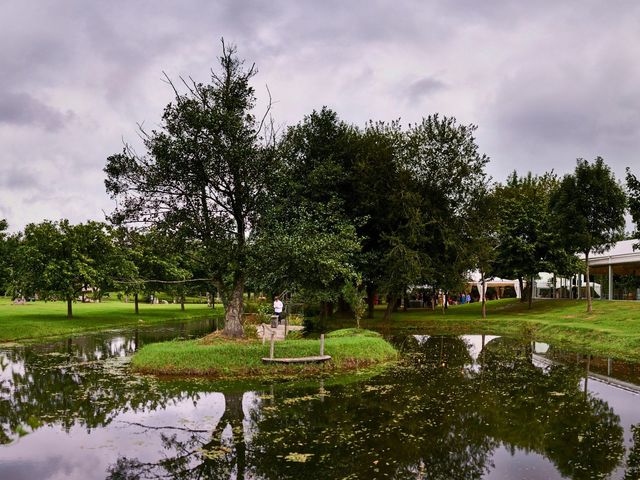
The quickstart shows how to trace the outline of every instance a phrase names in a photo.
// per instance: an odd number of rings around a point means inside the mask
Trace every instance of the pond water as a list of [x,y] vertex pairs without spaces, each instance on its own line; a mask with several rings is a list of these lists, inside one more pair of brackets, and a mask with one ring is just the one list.
[[397,335],[390,338],[403,352],[403,362],[376,376],[357,375],[346,382],[332,380],[246,385],[219,384],[209,380],[163,380],[131,374],[127,358],[142,344],[178,337],[199,336],[213,329],[212,322],[196,321],[151,328],[94,334],[41,345],[0,347],[0,479],[130,479],[161,478],[336,479],[413,478],[434,479],[640,479],[640,414],[640,365],[560,351],[548,345],[492,336],[468,335],[457,336]]

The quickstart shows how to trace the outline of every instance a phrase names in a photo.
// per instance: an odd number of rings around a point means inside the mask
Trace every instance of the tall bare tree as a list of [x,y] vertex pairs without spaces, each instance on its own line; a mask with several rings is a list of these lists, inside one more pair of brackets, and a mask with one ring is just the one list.
[[226,312],[224,334],[235,337],[244,335],[241,320],[247,263],[251,242],[252,228],[258,216],[272,161],[271,148],[267,145],[265,124],[270,106],[270,101],[263,118],[257,118],[253,112],[257,100],[250,82],[256,73],[255,65],[247,68],[237,56],[235,47],[225,45],[223,40],[219,72],[213,71],[209,85],[181,78],[184,93],[167,77],[168,84],[173,88],[176,99],[165,108],[159,130],[148,132],[140,128],[147,153],[139,155],[128,145],[123,152],[108,158],[105,170],[107,191],[120,203],[113,217],[114,221],[152,225],[183,238],[204,254],[198,259],[211,277],[222,297]]

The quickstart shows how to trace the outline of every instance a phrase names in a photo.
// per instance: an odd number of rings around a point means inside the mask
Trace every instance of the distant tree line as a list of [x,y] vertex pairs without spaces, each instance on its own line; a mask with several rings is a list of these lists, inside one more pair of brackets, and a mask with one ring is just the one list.
[[144,233],[93,221],[74,225],[65,220],[57,222],[45,221],[41,223],[27,225],[23,231],[9,235],[5,233],[0,235],[0,292],[17,299],[63,300],[67,302],[67,314],[70,319],[73,315],[73,303],[78,300],[100,301],[107,292],[119,292],[130,297],[136,314],[140,294],[148,298],[161,292],[169,295],[181,303],[183,309],[186,294],[208,293],[211,298],[216,288],[205,279],[197,280],[199,273],[183,252],[178,253],[168,237],[151,230]]
[[255,116],[256,96],[250,81],[257,71],[240,61],[234,48],[223,45],[220,66],[208,85],[182,79],[181,88],[168,79],[176,97],[165,109],[158,130],[140,130],[146,151],[140,155],[130,145],[106,159],[106,189],[118,205],[106,224],[91,222],[74,226],[65,221],[29,225],[18,235],[1,234],[0,287],[10,293],[54,295],[71,303],[88,284],[101,292],[118,287],[137,299],[138,294],[168,285],[182,297],[193,282],[219,294],[225,306],[225,335],[242,336],[243,297],[247,290],[271,293],[288,291],[320,306],[322,316],[366,297],[368,316],[372,316],[375,296],[387,299],[387,317],[409,286],[426,285],[445,291],[461,290],[471,271],[479,270],[483,280],[496,276],[519,279],[521,286],[542,270],[565,276],[580,272],[585,266],[574,254],[601,251],[623,237],[627,204],[636,223],[640,220],[640,182],[628,171],[626,191],[600,157],[591,163],[579,158],[575,171],[561,178],[551,172],[540,176],[511,174],[504,183],[492,183],[484,170],[490,158],[480,152],[474,137],[475,125],[460,125],[455,118],[432,115],[405,127],[399,122],[371,122],[361,128],[346,123],[328,107],[311,113],[299,123],[279,133],[270,117],[270,104],[263,116]]

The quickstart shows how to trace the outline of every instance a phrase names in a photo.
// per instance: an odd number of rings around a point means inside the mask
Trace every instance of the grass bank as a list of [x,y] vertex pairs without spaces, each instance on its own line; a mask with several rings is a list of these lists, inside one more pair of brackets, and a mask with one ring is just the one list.
[[135,325],[149,325],[175,319],[209,318],[213,315],[222,315],[222,306],[212,310],[204,304],[187,304],[183,312],[179,305],[169,304],[139,304],[140,315],[134,314],[134,304],[117,301],[109,301],[102,303],[78,303],[73,305],[74,319],[66,319],[66,302],[29,302],[23,305],[13,305],[9,299],[0,297],[0,342],[6,342],[24,340],[36,340],[49,337],[125,327]]
[[[557,345],[573,350],[631,360],[640,361],[640,302],[624,301],[594,301],[592,314],[586,314],[586,300],[542,300],[534,301],[531,310],[526,303],[510,299],[487,302],[487,320],[481,318],[480,304],[475,303],[450,307],[444,315],[438,310],[418,309],[394,313],[388,327],[394,329],[426,329],[438,333],[482,333],[504,335],[525,336]],[[365,327],[381,328],[382,311],[376,311],[375,319],[364,322]]]
[[[374,332],[352,329],[347,329],[329,333],[325,338],[325,354],[331,355],[332,360],[323,364],[290,365],[272,364],[263,364],[260,358],[269,356],[269,342],[264,345],[258,340],[232,340],[213,335],[200,340],[166,342],[147,345],[135,354],[132,360],[132,367],[139,372],[169,375],[200,375],[223,379],[256,378],[298,378],[315,376],[320,374],[346,372],[395,360],[397,356],[397,351],[378,334]],[[275,357],[298,357],[319,355],[320,340],[302,339],[296,339],[275,343]]]

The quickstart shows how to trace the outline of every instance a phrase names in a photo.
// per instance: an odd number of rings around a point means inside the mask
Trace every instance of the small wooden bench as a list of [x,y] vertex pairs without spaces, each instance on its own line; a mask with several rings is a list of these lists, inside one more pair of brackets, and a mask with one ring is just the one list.
[[323,355],[319,356],[298,357],[290,358],[270,358],[266,357],[262,358],[262,362],[267,363],[297,364],[302,363],[320,363],[328,361],[332,358],[330,355]]
[[331,360],[332,357],[328,355],[324,355],[324,334],[320,334],[320,351],[318,356],[297,357],[287,358],[275,358],[274,355],[275,332],[271,331],[270,357],[264,357],[261,359],[263,363],[293,364],[308,363],[322,363]]

